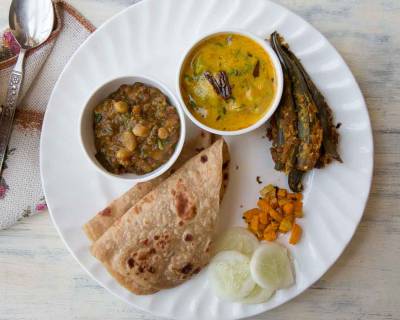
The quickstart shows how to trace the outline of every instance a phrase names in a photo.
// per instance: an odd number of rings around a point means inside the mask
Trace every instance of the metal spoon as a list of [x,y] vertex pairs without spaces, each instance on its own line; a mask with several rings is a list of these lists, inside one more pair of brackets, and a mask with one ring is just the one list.
[[51,0],[13,0],[10,7],[9,16],[9,24],[14,37],[21,47],[17,62],[11,74],[9,82],[5,105],[0,110],[0,174],[2,168],[6,152],[12,129],[13,120],[23,77],[23,68],[24,58],[27,50],[37,47],[48,39],[52,31],[54,23],[54,10]]

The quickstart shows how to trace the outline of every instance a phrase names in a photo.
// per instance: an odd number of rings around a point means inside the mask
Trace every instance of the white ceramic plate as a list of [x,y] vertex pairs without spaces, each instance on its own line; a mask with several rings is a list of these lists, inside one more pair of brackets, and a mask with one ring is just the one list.
[[[43,127],[41,143],[41,168],[43,184],[52,218],[68,249],[90,275],[111,292],[128,303],[159,316],[182,319],[233,319],[258,314],[288,301],[303,291],[322,276],[341,254],[351,238],[361,218],[370,188],[373,163],[373,148],[370,122],[363,97],[353,76],[340,56],[322,35],[304,20],[284,8],[266,0],[146,0],[129,8],[108,21],[85,42],[71,59],[57,83],[49,103]],[[315,170],[305,178],[305,217],[300,221],[305,231],[302,241],[290,250],[293,256],[296,274],[296,284],[291,288],[278,291],[268,303],[257,305],[244,305],[219,301],[213,294],[204,271],[193,279],[178,287],[149,296],[136,296],[121,287],[90,254],[88,241],[80,227],[109,201],[132,186],[127,182],[116,182],[101,175],[88,163],[79,144],[78,127],[79,115],[88,97],[94,89],[111,78],[126,75],[146,74],[165,83],[173,90],[180,56],[189,45],[203,33],[217,29],[230,27],[244,29],[261,36],[267,36],[276,29],[283,34],[293,50],[300,58],[333,109],[337,121],[342,123],[340,149],[344,164],[334,163],[323,170]],[[263,184],[272,183],[286,187],[286,176],[275,171],[268,149],[270,145],[264,138],[264,128],[251,133],[228,139],[232,157],[229,188],[221,210],[225,227],[243,224],[241,217],[243,210],[254,206],[261,185],[257,184],[256,177],[260,176]],[[189,134],[196,131],[193,126],[188,125]],[[287,244],[287,239],[281,238],[282,243]]]

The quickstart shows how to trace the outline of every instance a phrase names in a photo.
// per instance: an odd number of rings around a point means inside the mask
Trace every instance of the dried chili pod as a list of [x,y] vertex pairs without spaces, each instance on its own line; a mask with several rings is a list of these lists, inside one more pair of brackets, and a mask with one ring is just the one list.
[[208,71],[206,71],[205,73],[204,71],[204,76],[212,86],[213,87],[215,92],[219,95],[220,94],[220,90],[218,82],[214,76]]
[[232,89],[229,82],[228,77],[225,71],[222,71],[218,72],[216,77],[214,77],[209,71],[205,71],[207,72],[204,72],[204,76],[213,87],[215,92],[224,99],[226,100],[232,97]]
[[225,100],[230,98],[232,94],[232,89],[229,82],[228,77],[225,71],[220,71],[217,75],[217,79],[219,86],[220,90],[220,94],[223,99],[225,99]]

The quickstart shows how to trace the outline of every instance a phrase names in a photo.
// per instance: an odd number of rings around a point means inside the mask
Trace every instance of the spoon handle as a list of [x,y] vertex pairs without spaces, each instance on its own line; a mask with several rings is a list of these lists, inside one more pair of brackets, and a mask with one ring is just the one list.
[[14,116],[17,104],[22,81],[23,77],[23,64],[26,51],[25,49],[21,48],[18,58],[17,62],[11,74],[9,81],[7,94],[6,98],[5,105],[0,107],[0,174],[3,167],[4,160],[6,156],[7,148],[11,134]]

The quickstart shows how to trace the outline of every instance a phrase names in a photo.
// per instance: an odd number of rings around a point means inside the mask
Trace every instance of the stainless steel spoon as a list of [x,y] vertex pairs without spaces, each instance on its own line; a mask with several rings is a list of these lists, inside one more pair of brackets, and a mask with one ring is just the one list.
[[51,0],[13,0],[10,7],[9,16],[9,25],[14,36],[21,48],[17,62],[12,72],[10,77],[6,99],[4,106],[0,110],[0,174],[1,172],[6,152],[12,129],[13,120],[23,77],[23,68],[24,58],[27,50],[37,47],[48,39],[52,31],[54,23],[54,10]]

